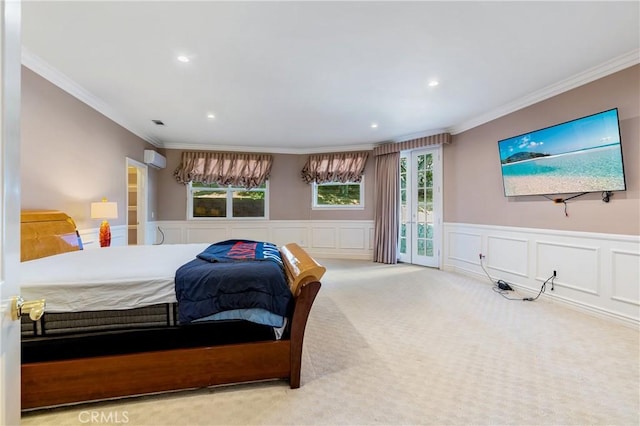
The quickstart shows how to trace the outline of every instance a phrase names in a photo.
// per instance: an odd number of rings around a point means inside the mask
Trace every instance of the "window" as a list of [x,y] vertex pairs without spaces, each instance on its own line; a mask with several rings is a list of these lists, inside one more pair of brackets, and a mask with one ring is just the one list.
[[333,182],[317,184],[312,182],[313,194],[313,209],[364,209],[364,178],[360,183],[346,182],[348,183]]
[[214,218],[225,219],[245,218],[268,219],[268,181],[258,187],[248,190],[244,188],[214,184],[207,184],[192,182],[187,185],[188,197],[188,219],[210,219]]

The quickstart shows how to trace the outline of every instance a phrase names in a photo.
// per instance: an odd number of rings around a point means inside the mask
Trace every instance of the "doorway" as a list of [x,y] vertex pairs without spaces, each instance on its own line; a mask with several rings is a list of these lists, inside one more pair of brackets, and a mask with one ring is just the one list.
[[440,268],[440,263],[442,215],[442,184],[441,147],[433,148],[408,151],[401,152],[400,165],[400,207],[398,260],[403,262],[436,268]]
[[127,245],[144,245],[146,241],[147,205],[147,176],[148,170],[146,165],[131,159],[127,157],[126,164],[127,176],[126,180],[127,186],[127,207],[126,212],[127,234]]

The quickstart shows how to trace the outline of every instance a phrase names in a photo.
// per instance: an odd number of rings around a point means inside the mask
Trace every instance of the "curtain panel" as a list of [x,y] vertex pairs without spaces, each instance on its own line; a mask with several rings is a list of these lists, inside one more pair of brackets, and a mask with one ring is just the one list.
[[395,143],[389,143],[378,146],[374,148],[373,155],[376,156],[388,154],[394,152],[398,152],[406,150],[416,149],[422,147],[449,144],[451,143],[451,135],[448,133],[443,133],[441,134],[433,135]]
[[273,161],[272,155],[266,154],[228,153],[212,152],[182,152],[182,163],[174,170],[174,177],[179,183],[186,184],[191,181],[208,184],[215,183],[222,185],[230,185],[249,189],[261,186],[269,177]]
[[397,263],[397,253],[399,218],[398,210],[399,202],[399,174],[400,152],[393,152],[388,154],[376,156],[375,179],[375,190],[377,194],[374,215],[374,247],[373,258],[374,262],[392,264]]
[[308,160],[302,170],[301,175],[304,182],[309,183],[319,183],[338,182],[343,183],[352,182],[357,183],[361,181],[369,152],[365,151],[359,152],[347,152],[310,155]]

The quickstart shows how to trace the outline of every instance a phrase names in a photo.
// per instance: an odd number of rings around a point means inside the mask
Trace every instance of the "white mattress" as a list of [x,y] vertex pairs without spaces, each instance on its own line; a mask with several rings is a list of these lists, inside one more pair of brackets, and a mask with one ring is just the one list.
[[21,296],[26,300],[46,299],[46,312],[71,312],[130,309],[156,304],[176,302],[174,278],[176,270],[182,265],[192,260],[210,244],[184,244],[121,246],[71,252],[20,263]]

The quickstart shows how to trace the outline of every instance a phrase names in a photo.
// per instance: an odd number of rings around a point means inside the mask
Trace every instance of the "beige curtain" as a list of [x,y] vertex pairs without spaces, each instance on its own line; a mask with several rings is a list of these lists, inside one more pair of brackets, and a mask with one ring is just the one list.
[[213,152],[182,152],[182,162],[174,172],[174,176],[179,183],[185,184],[191,181],[203,183],[216,183],[222,185],[230,185],[250,189],[262,185],[269,177],[274,157],[268,154],[227,153]]
[[393,152],[388,154],[376,156],[375,177],[376,204],[374,214],[374,250],[373,257],[375,262],[393,264],[397,263],[397,251],[399,219],[398,211],[399,201],[399,168],[400,152]]
[[308,160],[301,172],[302,178],[306,183],[313,183],[339,182],[343,183],[352,182],[356,183],[361,181],[368,155],[367,151],[350,152],[310,155]]

